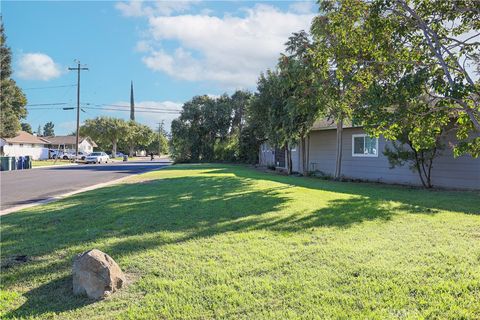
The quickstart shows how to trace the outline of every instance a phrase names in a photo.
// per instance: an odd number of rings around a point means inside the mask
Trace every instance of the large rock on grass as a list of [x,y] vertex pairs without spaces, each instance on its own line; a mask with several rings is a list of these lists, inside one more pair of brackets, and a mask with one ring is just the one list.
[[116,262],[107,254],[97,249],[93,249],[78,255],[74,258],[73,267],[73,293],[76,295],[86,295],[90,298],[95,299],[102,299],[108,296],[124,286],[126,281],[125,276]]

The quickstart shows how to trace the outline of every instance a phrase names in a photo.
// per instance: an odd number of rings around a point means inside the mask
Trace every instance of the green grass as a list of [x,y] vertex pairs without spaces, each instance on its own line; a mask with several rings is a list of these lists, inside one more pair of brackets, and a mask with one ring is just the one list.
[[[344,183],[269,174],[238,166],[216,165],[177,165],[138,177],[136,183],[127,183],[77,195],[63,200],[2,217],[2,259],[21,254],[30,256],[30,261],[3,269],[1,275],[0,318],[113,319],[311,319],[480,319],[480,198],[478,192],[428,191],[410,188],[370,184]],[[104,301],[94,302],[71,294],[71,264],[75,254],[95,247],[110,254],[126,272],[129,286]]]
[[67,160],[56,160],[58,161],[52,160],[32,160],[32,167],[40,167],[45,166],[60,165],[71,164],[72,162],[73,161]]

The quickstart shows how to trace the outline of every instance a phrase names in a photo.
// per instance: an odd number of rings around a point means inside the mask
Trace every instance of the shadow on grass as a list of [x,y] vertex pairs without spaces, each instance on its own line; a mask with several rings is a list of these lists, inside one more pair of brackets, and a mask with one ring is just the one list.
[[[378,183],[356,182],[343,182],[323,180],[318,178],[287,176],[274,173],[267,173],[254,170],[241,166],[232,165],[227,167],[213,165],[210,172],[219,174],[228,173],[233,174],[239,178],[268,180],[292,186],[355,195],[367,198],[373,201],[393,201],[402,203],[404,208],[409,207],[416,213],[422,212],[433,213],[437,210],[455,211],[462,212],[469,214],[480,214],[480,191],[454,191],[434,189],[430,190],[424,189],[420,187],[393,185]],[[184,168],[181,170],[196,170],[195,166]]]
[[[428,192],[422,190],[366,184],[338,183],[314,179],[290,177],[267,174],[236,166],[191,166],[172,166],[164,170],[202,170],[194,175],[153,180],[135,184],[123,184],[81,194],[49,205],[2,217],[2,228],[3,256],[22,254],[34,257],[48,255],[60,250],[67,250],[67,257],[48,264],[32,260],[28,267],[14,268],[2,276],[4,285],[8,287],[21,279],[26,282],[56,272],[63,272],[71,267],[72,250],[88,250],[94,245],[117,259],[128,254],[162,246],[234,231],[265,230],[294,232],[317,227],[330,227],[347,228],[362,221],[379,220],[388,221],[399,210],[410,213],[424,213],[433,214],[439,209],[453,210],[474,213],[476,201],[473,194],[465,194],[467,201],[455,199],[456,194]],[[83,306],[84,300],[74,300],[62,302],[50,301],[52,290],[63,290],[67,296],[71,294],[71,285],[66,278],[46,284],[27,293],[28,302],[11,314],[16,316],[70,310]],[[294,201],[292,187],[297,187],[350,194],[350,198],[329,200],[328,206],[312,212],[303,212],[290,208],[279,214],[277,213]],[[259,187],[253,184],[259,179],[276,182]],[[387,206],[387,201],[395,201],[395,207]],[[448,202],[442,200],[446,194]],[[228,174],[222,177],[214,174]]]
[[4,319],[11,319],[26,318],[48,313],[57,313],[77,309],[92,303],[96,301],[86,298],[88,297],[75,296],[72,292],[72,276],[65,276],[42,285],[32,290],[25,294],[27,301],[17,309],[5,315]]

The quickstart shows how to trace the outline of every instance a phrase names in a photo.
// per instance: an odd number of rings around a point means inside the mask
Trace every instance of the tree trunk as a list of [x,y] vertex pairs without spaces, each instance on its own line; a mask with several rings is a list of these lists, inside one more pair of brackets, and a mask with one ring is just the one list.
[[286,158],[287,166],[287,173],[290,175],[292,172],[292,168],[291,151],[290,146],[291,145],[287,144],[287,149],[286,147],[287,155],[287,160]]
[[306,160],[306,137],[302,137],[300,141],[301,155],[301,167],[302,165],[301,171],[302,175],[306,176],[307,175]]
[[134,146],[132,143],[129,147],[129,156],[132,157],[134,156]]
[[112,141],[112,156],[113,158],[116,157],[117,147],[117,141],[115,140],[116,141]]
[[342,151],[342,145],[343,125],[343,119],[339,119],[338,121],[337,119],[336,140],[336,160],[335,173],[334,178],[337,180],[341,178],[341,171]]

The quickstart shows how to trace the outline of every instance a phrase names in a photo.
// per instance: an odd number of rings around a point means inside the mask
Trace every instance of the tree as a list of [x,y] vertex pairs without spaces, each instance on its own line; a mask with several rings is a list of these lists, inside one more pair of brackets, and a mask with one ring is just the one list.
[[15,136],[21,127],[20,120],[26,118],[27,114],[26,106],[27,100],[25,96],[14,80],[10,78],[12,73],[11,66],[11,50],[6,44],[6,37],[4,31],[3,21],[0,20],[0,93],[0,137],[6,138]]
[[310,131],[315,120],[322,115],[322,106],[318,104],[317,96],[318,96],[315,83],[315,69],[312,63],[313,59],[313,44],[308,33],[302,30],[293,34],[286,43],[286,53],[281,55],[278,66],[280,71],[282,82],[287,95],[285,103],[285,111],[288,116],[288,120],[286,124],[286,129],[288,133],[290,143],[294,143],[299,140],[301,153],[301,169],[303,174],[306,174],[308,170],[308,161],[306,155],[306,139]]
[[48,122],[44,125],[43,130],[43,135],[46,136],[55,136],[54,130],[54,126],[53,122]]
[[291,170],[289,154],[289,144],[292,140],[289,130],[290,117],[286,106],[288,97],[287,92],[288,88],[285,83],[278,68],[261,74],[257,84],[257,93],[252,102],[249,112],[249,119],[252,120],[253,127],[259,134],[258,140],[263,141],[269,140],[270,145],[287,149],[287,169],[289,173]]
[[131,120],[127,122],[126,131],[126,135],[123,137],[121,139],[122,144],[129,148],[129,155],[132,156],[134,155],[134,149],[137,147],[146,147],[152,142],[154,138],[154,134],[152,130],[147,126]]
[[383,134],[385,138],[392,141],[392,147],[386,147],[384,153],[388,157],[391,167],[407,165],[413,170],[417,172],[424,187],[429,188],[433,186],[431,175],[434,160],[445,146],[445,136],[455,127],[445,108],[442,113],[433,113],[429,112],[432,107],[425,89],[425,82],[429,80],[428,68],[425,69],[405,74],[394,83],[377,83],[371,86],[365,97],[365,103],[366,107],[358,110],[357,116],[363,119],[366,131],[376,136]]
[[42,128],[40,124],[39,125],[36,132],[37,136],[41,137],[42,135],[43,137]]
[[28,123],[21,123],[21,130],[27,132],[31,134],[33,134],[31,125]]
[[335,120],[337,127],[336,159],[335,178],[339,179],[341,175],[342,149],[342,139],[344,121],[351,121],[353,114],[353,109],[360,104],[362,93],[371,82],[373,71],[371,66],[361,62],[371,60],[371,55],[376,52],[369,46],[369,31],[365,26],[367,21],[364,13],[368,11],[368,4],[362,1],[350,0],[326,1],[321,3],[320,8],[321,14],[314,19],[311,29],[314,41],[312,52],[312,59],[318,103],[323,108],[322,113]]
[[[455,155],[467,153],[477,157],[480,153],[480,138],[478,134],[480,130],[480,82],[473,75],[475,69],[467,66],[475,66],[480,46],[480,10],[478,6],[478,1],[472,0],[459,1],[453,0],[436,1],[378,0],[373,2],[370,11],[377,21],[388,21],[382,26],[388,26],[398,46],[392,46],[392,51],[397,51],[398,47],[403,48],[402,55],[397,55],[398,59],[391,60],[406,71],[421,68],[427,68],[432,76],[427,83],[430,107],[427,113],[437,114],[441,117],[444,112],[448,112],[451,119],[456,121],[456,136],[458,141],[454,149]],[[389,72],[391,66],[384,64],[382,72]],[[377,28],[374,32],[381,29]]]
[[122,138],[127,136],[128,132],[128,126],[125,120],[117,118],[107,117],[103,116],[92,119],[87,119],[80,129],[81,135],[89,136],[97,142],[97,144],[105,145],[111,146],[112,150],[112,155],[115,155],[117,152],[117,144]]
[[235,161],[238,157],[238,133],[242,124],[243,111],[246,95],[237,92],[232,98],[225,94],[218,98],[213,98],[206,96],[197,96],[184,104],[180,117],[172,122],[172,134],[171,145],[172,157],[177,161]]
[[150,144],[147,148],[148,152],[157,153],[158,153],[159,156],[163,154],[168,154],[169,148],[169,142],[165,134],[161,132],[154,132],[152,141]]

